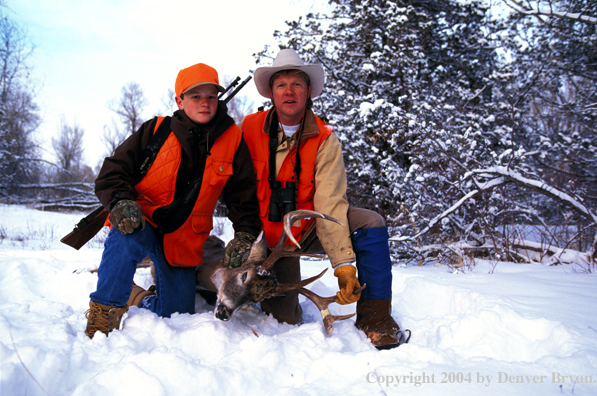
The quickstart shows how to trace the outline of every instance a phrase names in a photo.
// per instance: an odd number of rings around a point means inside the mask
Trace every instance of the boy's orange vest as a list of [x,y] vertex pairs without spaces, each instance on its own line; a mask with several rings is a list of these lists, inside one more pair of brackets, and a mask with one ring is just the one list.
[[[271,193],[269,179],[269,136],[262,131],[268,112],[264,111],[247,116],[243,121],[244,138],[250,150],[257,179],[257,194],[260,206],[260,216],[268,246],[273,247],[279,239],[283,229],[283,222],[270,222],[268,218]],[[316,116],[319,134],[300,143],[301,172],[296,190],[296,209],[314,210],[313,198],[315,190],[314,172],[316,155],[319,147],[331,133],[332,129]],[[286,157],[277,176],[277,180],[282,182],[282,187],[286,187],[286,181],[295,181],[294,166],[297,145],[295,144]],[[292,227],[292,233],[298,242],[314,219],[307,220],[303,219]]]
[[[232,125],[216,141],[210,149],[211,155],[207,157],[200,192],[190,215],[182,226],[175,231],[164,235],[164,253],[168,263],[174,266],[189,267],[198,265],[203,262],[203,245],[213,227],[213,214],[218,199],[226,183],[233,171],[232,166],[234,155],[241,141],[242,133],[236,125]],[[141,205],[145,217],[148,222],[155,226],[152,216],[156,209],[170,204],[174,200],[176,180],[181,159],[181,146],[174,133],[170,133],[145,176],[135,187],[137,194],[136,201]],[[165,117],[158,117],[154,133],[162,122]]]

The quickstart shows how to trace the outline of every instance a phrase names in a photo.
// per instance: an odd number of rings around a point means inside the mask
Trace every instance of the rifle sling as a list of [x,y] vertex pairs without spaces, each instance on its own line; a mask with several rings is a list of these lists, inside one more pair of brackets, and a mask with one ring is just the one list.
[[[143,152],[141,158],[141,164],[137,172],[133,177],[132,185],[135,185],[140,182],[147,173],[156,158],[158,153],[172,131],[171,130],[171,117],[166,116],[153,135]],[[154,119],[154,126],[157,122],[157,116]]]

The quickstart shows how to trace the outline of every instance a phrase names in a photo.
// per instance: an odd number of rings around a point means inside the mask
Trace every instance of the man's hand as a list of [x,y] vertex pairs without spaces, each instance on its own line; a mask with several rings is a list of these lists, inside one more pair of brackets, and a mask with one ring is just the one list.
[[124,235],[129,234],[139,228],[143,229],[145,225],[145,220],[143,215],[141,206],[136,202],[132,200],[120,200],[113,208],[109,216],[110,223],[120,231]]
[[353,303],[359,300],[361,293],[353,294],[353,291],[361,287],[356,276],[356,268],[351,265],[344,265],[335,270],[334,274],[338,279],[338,283],[340,290],[337,294],[336,302],[339,304],[344,305]]
[[232,240],[228,244],[226,247],[224,259],[224,264],[232,268],[238,267],[246,261],[249,255],[253,243],[256,239],[256,237],[246,232],[237,232]]

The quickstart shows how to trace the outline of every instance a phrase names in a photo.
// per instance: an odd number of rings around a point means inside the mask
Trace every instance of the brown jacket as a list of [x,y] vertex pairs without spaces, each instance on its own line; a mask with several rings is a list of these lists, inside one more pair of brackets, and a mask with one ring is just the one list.
[[[153,121],[147,121],[133,134],[118,147],[114,155],[106,158],[95,183],[96,195],[107,210],[111,210],[118,201],[125,199],[137,199],[137,192],[133,186],[141,180],[136,180],[142,154],[153,135]],[[220,104],[215,119],[205,126],[199,126],[193,123],[183,111],[177,111],[172,115],[171,128],[181,146],[182,159],[176,182],[176,191],[183,191],[182,187],[192,181],[198,172],[203,172],[201,165],[205,156],[209,154],[209,147],[233,124],[233,120],[227,115],[225,105]],[[233,172],[222,191],[222,197],[229,211],[228,215],[236,232],[242,231],[257,235],[262,226],[259,217],[259,206],[256,195],[256,183],[249,151],[243,138],[240,143],[235,154],[232,166]]]

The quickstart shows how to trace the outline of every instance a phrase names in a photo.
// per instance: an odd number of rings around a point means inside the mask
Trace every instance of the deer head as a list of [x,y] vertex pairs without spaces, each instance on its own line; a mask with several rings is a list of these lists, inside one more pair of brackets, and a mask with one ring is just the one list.
[[[217,299],[214,314],[216,318],[224,321],[229,320],[235,311],[248,303],[256,303],[271,297],[284,295],[287,291],[297,290],[315,303],[322,313],[327,334],[333,329],[332,323],[336,320],[345,319],[355,314],[340,316],[331,315],[327,309],[328,305],[335,301],[336,297],[321,298],[303,287],[320,278],[327,270],[322,271],[319,275],[291,284],[280,284],[271,270],[276,261],[283,257],[307,256],[316,257],[325,257],[320,255],[305,253],[301,251],[284,250],[284,246],[288,237],[299,249],[300,246],[291,233],[291,226],[298,220],[311,217],[316,217],[341,224],[338,220],[330,216],[313,211],[299,210],[287,214],[284,218],[284,228],[281,236],[269,257],[267,244],[262,232],[253,244],[248,258],[240,267],[230,268],[224,265],[222,260],[218,260],[215,264],[205,263],[199,266],[197,272],[197,283],[203,287],[217,292]],[[355,290],[355,294],[361,292],[364,287],[359,290]]]
[[268,248],[262,231],[252,246],[248,259],[242,265],[236,268],[232,268],[222,265],[215,271],[212,277],[213,282],[217,290],[217,300],[214,314],[216,318],[226,321],[229,320],[233,313],[240,308],[248,303],[256,303],[273,296],[274,290],[278,283],[274,274],[270,272],[261,274],[258,271],[258,267],[266,260]]

